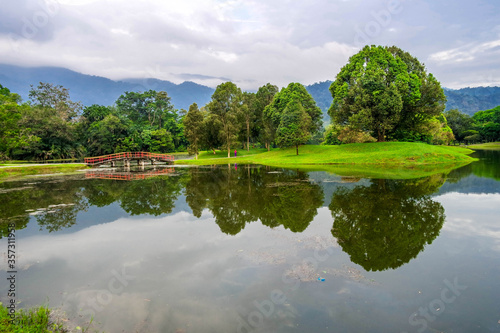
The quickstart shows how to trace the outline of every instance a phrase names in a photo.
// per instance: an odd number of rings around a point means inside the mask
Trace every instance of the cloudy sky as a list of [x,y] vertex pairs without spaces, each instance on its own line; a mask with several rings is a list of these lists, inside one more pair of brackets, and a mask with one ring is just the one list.
[[484,85],[500,85],[500,0],[453,0],[314,0],[304,1],[282,0],[62,0],[1,0],[0,19],[0,63],[27,66],[55,66],[67,68],[87,74],[103,76],[113,79],[154,77],[179,83],[187,80],[211,86],[230,79],[244,89],[255,89],[267,82],[283,86],[293,81],[305,84],[334,79],[340,68],[365,44],[395,45],[418,57],[445,87],[454,88]]

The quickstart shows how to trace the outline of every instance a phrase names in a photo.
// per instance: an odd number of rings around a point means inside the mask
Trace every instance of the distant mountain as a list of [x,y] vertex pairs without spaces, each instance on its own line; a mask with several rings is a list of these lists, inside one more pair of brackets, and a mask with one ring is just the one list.
[[[67,69],[55,67],[39,67],[29,68],[7,65],[0,65],[0,84],[21,95],[23,100],[27,100],[31,84],[35,86],[40,82],[46,82],[61,85],[70,90],[71,100],[80,101],[86,106],[94,104],[105,105],[113,105],[117,98],[126,91],[145,91],[150,89],[166,91],[171,98],[175,108],[187,110],[191,104],[195,102],[201,107],[210,101],[214,89],[188,81],[181,84],[175,84],[171,82],[157,79],[128,79],[115,81],[102,77],[82,74]],[[471,115],[480,110],[487,110],[500,105],[500,87],[479,87],[475,88],[465,88],[457,90],[445,89],[445,94],[448,100],[446,110],[455,108],[463,112]],[[324,113],[323,118],[325,122],[329,122],[327,111],[331,104],[332,98],[328,88],[333,81],[323,81],[305,87]]]
[[332,81],[322,81],[324,82],[315,83],[306,87],[306,89],[316,102],[317,106],[320,107],[323,112],[323,120],[328,123],[331,122],[327,112],[333,100],[333,99],[329,90],[330,84],[331,86]]
[[[500,87],[477,87],[475,88],[466,88],[455,90],[444,88],[445,97],[447,97],[446,110],[457,109],[467,114],[472,115],[478,111],[491,109],[499,105],[500,105]],[[327,112],[332,102],[332,98],[329,89],[332,81],[326,81],[307,86],[305,87],[315,100],[317,104],[323,111],[325,120],[329,119]]]
[[201,107],[210,101],[214,89],[191,82],[185,82],[178,85],[168,81],[164,81],[156,79],[132,79],[116,81],[101,77],[82,74],[67,69],[54,67],[43,67],[27,68],[8,65],[0,65],[0,84],[8,88],[13,92],[20,94],[24,101],[28,100],[30,85],[36,86],[40,82],[46,82],[63,86],[69,89],[71,99],[75,101],[81,101],[86,107],[93,104],[106,105],[113,105],[119,96],[128,91],[145,91],[151,89],[159,91],[161,90],[166,91],[171,98],[175,108],[180,109],[188,109],[191,104],[195,102]]
[[478,111],[484,110],[488,110],[500,105],[500,87],[477,87],[475,88],[464,88],[457,90],[445,89],[445,94],[447,98],[446,110],[457,109],[467,114],[472,115]]

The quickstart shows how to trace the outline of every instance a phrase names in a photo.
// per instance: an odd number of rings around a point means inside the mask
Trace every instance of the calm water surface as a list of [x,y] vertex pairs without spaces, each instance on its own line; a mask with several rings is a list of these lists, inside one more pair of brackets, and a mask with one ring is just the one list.
[[4,257],[1,268],[0,301],[8,302],[7,255],[8,223],[16,224],[16,300],[19,308],[45,304],[63,309],[74,323],[81,325],[93,318],[97,328],[106,332],[494,332],[500,332],[500,152],[476,152],[479,161],[448,173],[437,173],[429,177],[407,180],[346,177],[330,173],[238,165],[196,168],[169,168],[130,173],[93,172],[86,175],[58,177],[39,177],[0,184],[0,251]]

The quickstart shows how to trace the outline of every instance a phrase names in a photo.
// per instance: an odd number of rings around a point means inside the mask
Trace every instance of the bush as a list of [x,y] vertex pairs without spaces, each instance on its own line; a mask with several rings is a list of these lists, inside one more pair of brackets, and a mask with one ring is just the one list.
[[338,138],[338,137],[340,133],[341,127],[337,125],[329,125],[326,129],[324,133],[324,135],[322,145],[338,145],[342,143]]
[[345,128],[341,129],[338,138],[342,143],[363,143],[376,142],[377,140],[369,134],[366,132],[348,127],[343,127]]

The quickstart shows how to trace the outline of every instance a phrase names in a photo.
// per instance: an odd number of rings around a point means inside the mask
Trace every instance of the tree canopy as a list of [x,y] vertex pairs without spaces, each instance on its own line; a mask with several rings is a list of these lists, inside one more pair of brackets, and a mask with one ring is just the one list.
[[440,84],[432,74],[426,72],[425,67],[415,58],[408,53],[396,47],[365,46],[361,51],[350,58],[348,63],[343,67],[330,87],[333,100],[332,104],[328,112],[334,123],[353,128],[362,131],[367,131],[381,141],[388,139],[406,140],[411,137],[427,134],[425,124],[433,118],[439,116],[444,109],[446,100]]
[[293,98],[287,105],[281,117],[281,120],[277,130],[276,141],[279,147],[283,147],[296,146],[296,155],[300,154],[298,148],[300,144],[304,144],[310,139],[311,135],[310,129],[311,125],[311,117],[306,112],[299,100]]
[[[309,138],[321,128],[322,122],[322,114],[321,110],[302,84],[298,83],[290,83],[287,87],[283,88],[279,93],[275,94],[271,103],[264,108],[263,115],[263,120],[265,128],[269,142],[275,139],[281,147],[295,146],[298,148],[299,144],[306,143]],[[299,135],[294,139],[292,135]]]
[[223,144],[227,148],[228,157],[230,157],[230,151],[237,140],[237,135],[241,127],[241,123],[238,121],[238,117],[242,104],[242,94],[241,89],[231,82],[227,82],[219,85],[212,96],[212,100],[207,106],[209,112],[222,124],[221,129],[219,134]]
[[203,130],[204,132],[203,123],[204,118],[202,112],[198,108],[197,104],[193,103],[190,107],[186,115],[183,120],[183,122],[185,129],[185,133],[186,137],[190,143],[188,147],[188,151],[190,154],[194,154],[196,159],[198,158],[198,153],[201,147],[203,136]]
[[445,113],[448,123],[456,139],[460,142],[470,143],[485,142],[500,141],[500,105],[492,109],[476,112],[472,117],[455,109],[450,110]]

